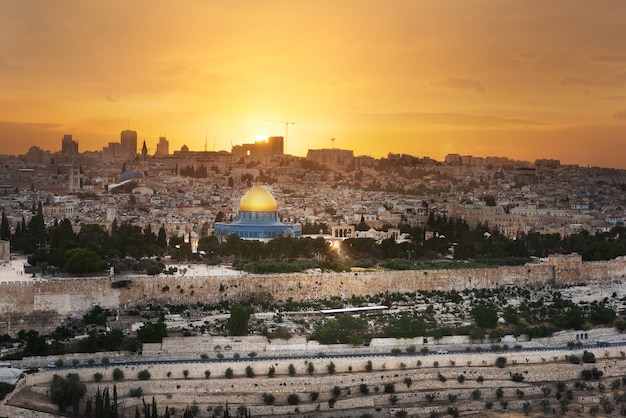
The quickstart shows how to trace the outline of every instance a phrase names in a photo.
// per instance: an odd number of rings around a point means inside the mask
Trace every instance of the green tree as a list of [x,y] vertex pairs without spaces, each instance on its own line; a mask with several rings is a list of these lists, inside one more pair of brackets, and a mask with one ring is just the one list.
[[143,370],[139,372],[138,373],[138,378],[141,380],[149,380],[151,376],[149,371],[147,370]]
[[313,331],[311,338],[318,341],[322,344],[335,344],[340,343],[344,344],[353,343],[362,343],[367,335],[368,329],[367,320],[363,317],[353,317],[349,315],[341,315],[336,318],[327,320]]
[[327,370],[330,375],[334,374],[336,370],[336,366],[335,366],[334,362],[331,361],[327,366]]
[[248,334],[248,322],[253,309],[250,306],[242,305],[238,303],[234,303],[231,308],[231,313],[230,317],[228,321],[228,325],[229,334],[235,336],[243,336]]
[[100,257],[96,253],[91,250],[83,248],[77,248],[66,251],[66,260],[64,270],[70,273],[78,275],[97,272],[101,270]]
[[160,321],[158,322],[148,322],[143,325],[137,329],[137,336],[141,343],[158,343],[162,341],[162,338],[168,336],[165,322]]
[[85,384],[81,382],[79,375],[75,373],[71,373],[64,378],[58,375],[54,375],[50,387],[50,395],[52,400],[58,407],[60,412],[64,412],[68,406],[72,406],[73,412],[77,414],[80,401],[85,396],[87,389]]
[[124,377],[124,372],[119,368],[115,368],[113,371],[112,376],[115,381],[119,381],[123,379]]
[[4,211],[3,210],[2,215],[0,227],[0,240],[10,240],[11,236],[10,225],[7,217]]
[[471,313],[474,318],[476,322],[477,326],[484,328],[494,328],[497,324],[498,317],[496,308],[494,306],[485,304],[478,304],[472,308]]

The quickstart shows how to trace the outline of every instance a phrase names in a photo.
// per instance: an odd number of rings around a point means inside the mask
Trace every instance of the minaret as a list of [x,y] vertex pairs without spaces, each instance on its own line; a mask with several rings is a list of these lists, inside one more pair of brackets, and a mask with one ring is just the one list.
[[142,158],[145,160],[147,157],[148,151],[145,140],[144,139],[141,154],[142,154]]

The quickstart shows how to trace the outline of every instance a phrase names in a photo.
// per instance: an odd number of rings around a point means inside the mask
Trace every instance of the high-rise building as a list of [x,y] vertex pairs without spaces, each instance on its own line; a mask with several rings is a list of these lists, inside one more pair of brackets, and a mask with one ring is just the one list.
[[157,147],[155,155],[158,157],[165,157],[169,155],[169,141],[165,138],[167,137],[161,137],[160,136],[158,144],[157,142]]
[[265,157],[279,155],[283,155],[284,151],[283,136],[272,136],[267,139],[267,141],[258,141],[252,144],[237,145],[232,147],[232,153],[236,158],[251,157],[255,158],[258,157]]
[[354,154],[353,150],[331,149],[309,149],[307,155],[307,160],[323,165],[329,165],[345,167],[354,161]]
[[78,155],[78,144],[75,140],[74,142],[71,134],[65,134],[62,139],[62,143],[61,154],[64,156],[73,156]]
[[130,130],[125,130],[121,132],[121,143],[122,153],[125,158],[134,158],[137,153],[137,132]]

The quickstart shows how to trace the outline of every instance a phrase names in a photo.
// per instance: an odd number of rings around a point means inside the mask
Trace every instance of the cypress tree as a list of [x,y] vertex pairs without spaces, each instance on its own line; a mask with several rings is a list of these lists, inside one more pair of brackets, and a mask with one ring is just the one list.
[[4,240],[8,240],[11,238],[10,227],[8,219],[4,211],[3,210],[2,215],[0,229],[0,239]]

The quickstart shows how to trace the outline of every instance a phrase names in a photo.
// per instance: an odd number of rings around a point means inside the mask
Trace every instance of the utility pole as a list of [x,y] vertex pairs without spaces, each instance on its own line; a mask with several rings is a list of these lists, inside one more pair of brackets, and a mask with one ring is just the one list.
[[288,119],[283,120],[285,121],[268,120],[268,122],[279,123],[284,123],[285,125],[285,130],[284,153],[287,154],[287,150],[288,132],[288,127],[291,123],[291,125],[295,125],[295,122],[289,122]]
[[330,139],[331,141],[331,149],[334,149],[334,145],[335,139],[334,137]]

